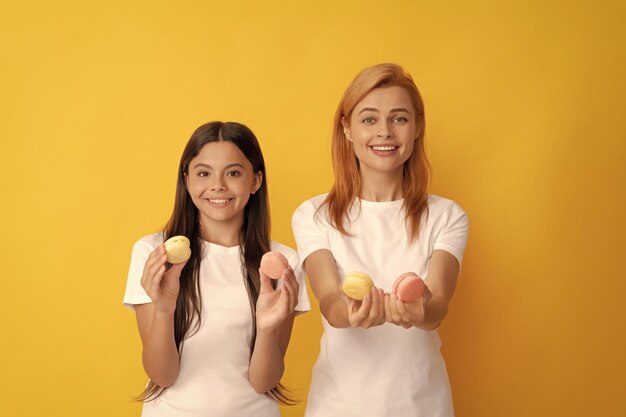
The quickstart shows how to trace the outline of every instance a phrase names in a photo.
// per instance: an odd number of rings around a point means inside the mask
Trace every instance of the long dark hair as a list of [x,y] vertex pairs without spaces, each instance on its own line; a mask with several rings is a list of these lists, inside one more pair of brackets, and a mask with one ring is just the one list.
[[[260,289],[259,267],[262,255],[270,250],[270,217],[266,170],[263,156],[257,139],[249,128],[240,123],[214,121],[201,126],[193,133],[184,150],[179,165],[174,207],[173,212],[163,232],[164,240],[177,235],[185,235],[190,239],[191,257],[181,272],[180,287],[174,317],[174,332],[175,342],[180,356],[183,348],[184,340],[193,335],[200,328],[202,305],[200,290],[199,275],[202,253],[202,242],[198,210],[194,204],[186,188],[186,179],[190,162],[197,156],[205,145],[212,142],[227,141],[237,146],[251,163],[255,174],[261,172],[263,179],[257,193],[251,194],[244,210],[244,220],[239,238],[243,272],[250,302],[253,327],[253,335],[250,350],[251,356],[256,338],[256,304]],[[294,394],[279,384],[266,394],[280,403],[290,405],[297,403]],[[166,389],[151,381],[137,400],[148,401],[156,399]]]

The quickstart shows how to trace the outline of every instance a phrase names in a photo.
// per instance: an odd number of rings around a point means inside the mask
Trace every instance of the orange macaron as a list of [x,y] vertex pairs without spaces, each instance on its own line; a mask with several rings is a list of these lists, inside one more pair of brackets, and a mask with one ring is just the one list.
[[264,254],[261,260],[260,267],[263,273],[270,278],[275,279],[279,279],[284,271],[289,265],[287,258],[283,254],[275,251],[271,251]]
[[425,284],[423,280],[413,272],[407,272],[397,278],[393,286],[392,292],[404,303],[408,303],[416,301],[425,291]]

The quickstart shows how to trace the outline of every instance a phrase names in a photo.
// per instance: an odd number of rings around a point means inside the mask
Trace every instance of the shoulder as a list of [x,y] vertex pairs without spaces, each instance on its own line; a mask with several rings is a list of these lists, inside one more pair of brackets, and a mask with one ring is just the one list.
[[303,212],[313,212],[317,211],[322,204],[323,204],[329,194],[325,193],[306,200],[298,206],[294,213]]
[[294,212],[292,217],[292,221],[299,219],[314,219],[319,221],[321,219],[317,218],[323,210],[319,210],[326,200],[328,194],[326,193],[314,197],[310,199],[306,200],[298,206]]
[[133,246],[133,250],[149,249],[151,251],[157,247],[164,242],[163,236],[163,232],[158,232],[148,235],[144,236],[135,242]]
[[289,261],[298,259],[298,255],[296,250],[290,247],[279,242],[273,241],[273,239],[270,243],[270,247],[272,251],[274,251],[282,253]]
[[461,206],[453,200],[449,199],[433,194],[429,194],[428,199],[428,204],[429,216],[433,216],[437,217],[441,216],[458,215],[465,215],[465,212]]

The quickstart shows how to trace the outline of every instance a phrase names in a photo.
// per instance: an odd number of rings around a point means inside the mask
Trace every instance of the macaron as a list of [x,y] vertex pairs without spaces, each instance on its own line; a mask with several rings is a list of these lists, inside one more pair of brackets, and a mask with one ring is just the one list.
[[172,264],[177,264],[182,263],[188,260],[191,254],[190,246],[190,242],[188,238],[184,236],[178,235],[180,236],[174,236],[170,238],[166,241],[164,243],[167,257],[167,261]]
[[371,278],[366,274],[362,272],[354,272],[347,273],[342,284],[342,289],[347,296],[352,299],[357,300],[362,300],[366,294],[370,292],[374,284]]
[[425,288],[425,284],[423,280],[413,272],[407,272],[397,278],[393,286],[392,292],[404,303],[408,303],[416,301],[424,292]]
[[287,258],[283,254],[275,251],[271,251],[264,254],[261,259],[260,267],[263,273],[270,278],[275,279],[279,279],[285,269],[289,266]]

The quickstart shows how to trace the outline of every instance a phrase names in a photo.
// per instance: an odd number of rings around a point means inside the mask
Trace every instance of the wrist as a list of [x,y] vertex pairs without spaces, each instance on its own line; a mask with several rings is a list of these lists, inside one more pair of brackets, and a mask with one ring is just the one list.
[[269,336],[274,336],[277,332],[278,327],[269,326],[257,323],[256,328],[257,337],[262,336],[260,337]]
[[162,308],[156,307],[154,311],[154,316],[156,319],[163,320],[173,320],[174,318],[175,309],[166,308]]
[[448,311],[448,304],[446,300],[439,299],[435,297],[431,297],[428,301],[424,303],[423,310],[423,320],[417,327],[418,327],[424,330],[434,330],[438,328],[446,315]]

